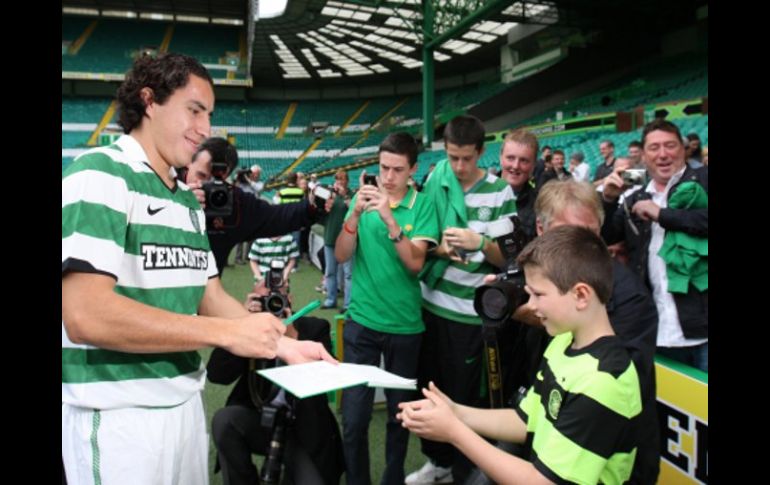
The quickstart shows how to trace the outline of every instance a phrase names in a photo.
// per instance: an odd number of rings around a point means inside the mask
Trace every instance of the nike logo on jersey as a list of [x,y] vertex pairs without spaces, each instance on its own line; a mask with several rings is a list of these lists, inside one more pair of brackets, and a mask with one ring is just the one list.
[[147,209],[147,213],[151,216],[155,215],[156,214],[162,210],[166,208],[166,206],[160,207],[155,209],[151,208],[152,207],[148,205]]

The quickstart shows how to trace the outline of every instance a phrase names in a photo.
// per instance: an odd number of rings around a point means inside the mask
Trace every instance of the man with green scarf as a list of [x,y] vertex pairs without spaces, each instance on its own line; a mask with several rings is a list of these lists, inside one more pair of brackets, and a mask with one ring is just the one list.
[[659,118],[646,125],[643,131],[643,156],[651,181],[645,186],[616,202],[623,189],[623,180],[618,172],[607,177],[603,194],[607,216],[601,232],[608,245],[625,239],[628,247],[631,268],[651,287],[659,316],[656,352],[708,372],[708,167],[694,169],[685,163],[685,149],[679,129],[672,123]]
[[[488,404],[486,389],[482,389],[483,347],[480,319],[473,308],[475,288],[482,285],[485,274],[498,272],[495,266],[502,266],[503,259],[497,244],[485,235],[488,223],[516,213],[515,198],[511,187],[503,180],[478,167],[478,162],[484,152],[485,130],[480,120],[471,116],[459,116],[451,119],[443,132],[447,159],[438,163],[423,191],[436,206],[442,238],[440,246],[429,257],[422,274],[423,321],[426,329],[422,343],[418,373],[418,384],[425,388],[431,380],[456,402],[478,407]],[[460,482],[471,468],[470,462],[449,445],[422,439],[422,451],[430,459],[421,469],[407,476],[406,484]]]

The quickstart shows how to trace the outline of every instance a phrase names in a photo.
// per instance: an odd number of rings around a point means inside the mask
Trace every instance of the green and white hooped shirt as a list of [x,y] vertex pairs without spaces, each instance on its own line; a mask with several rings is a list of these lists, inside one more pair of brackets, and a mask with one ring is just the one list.
[[[182,314],[195,315],[209,278],[217,275],[216,264],[206,235],[204,214],[195,196],[183,182],[170,190],[149,166],[145,152],[133,137],[125,134],[111,146],[92,149],[79,156],[65,172],[62,179],[62,271],[93,272],[116,278],[115,292],[144,304]],[[181,404],[201,390],[205,379],[205,367],[196,351],[147,354],[119,352],[70,342],[62,321],[62,403],[97,409],[110,409],[141,406],[164,407]]]
[[[482,285],[485,275],[499,272],[497,268],[488,262],[481,250],[472,253],[468,263],[451,262],[437,286],[433,289],[421,282],[423,307],[440,317],[457,322],[481,325],[481,320],[473,307],[473,302],[476,288]],[[466,192],[464,197],[467,213],[468,228],[482,235],[488,234],[487,227],[489,223],[516,213],[515,197],[511,188],[505,181],[491,174],[488,174]],[[444,231],[447,227],[439,227],[440,232]]]

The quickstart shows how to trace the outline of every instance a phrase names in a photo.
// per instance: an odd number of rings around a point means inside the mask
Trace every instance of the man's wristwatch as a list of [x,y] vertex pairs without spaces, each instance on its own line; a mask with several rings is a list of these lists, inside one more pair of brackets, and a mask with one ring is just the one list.
[[394,237],[390,237],[392,236],[388,235],[389,239],[395,243],[396,243],[400,242],[403,238],[404,237],[404,233],[402,228],[400,228],[399,233]]

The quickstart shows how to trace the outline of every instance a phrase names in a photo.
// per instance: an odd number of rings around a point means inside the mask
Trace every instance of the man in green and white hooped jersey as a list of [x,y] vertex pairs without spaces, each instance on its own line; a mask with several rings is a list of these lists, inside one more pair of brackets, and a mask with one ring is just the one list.
[[297,342],[283,337],[284,324],[268,313],[251,314],[223,290],[206,234],[204,214],[191,190],[175,180],[176,170],[189,164],[198,145],[209,135],[214,96],[211,77],[199,62],[187,56],[172,54],[137,59],[117,93],[120,123],[126,133],[115,144],[83,153],[65,172],[62,179],[62,455],[69,483],[166,484],[208,484],[208,440],[200,393],[206,372],[195,349],[216,346],[245,357],[280,358],[291,363],[320,358],[332,360],[320,344]]
[[[483,284],[484,275],[497,271],[504,262],[497,243],[485,236],[488,223],[516,213],[515,197],[510,186],[503,180],[478,167],[478,162],[484,151],[485,130],[480,120],[471,116],[458,116],[449,121],[444,132],[444,142],[448,160],[438,163],[422,191],[431,198],[438,210],[439,228],[443,233],[441,244],[430,257],[422,276],[423,320],[426,327],[420,358],[418,384],[424,388],[432,380],[456,402],[482,407],[488,400],[482,391],[483,343],[481,333],[481,321],[473,307],[474,290]],[[461,481],[471,468],[471,464],[448,445],[421,439],[422,451],[430,460],[423,468],[409,475],[405,483],[419,483],[432,480],[450,480],[450,467],[454,468],[454,481]]]

